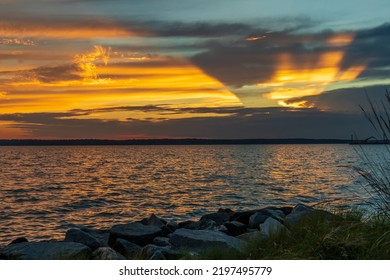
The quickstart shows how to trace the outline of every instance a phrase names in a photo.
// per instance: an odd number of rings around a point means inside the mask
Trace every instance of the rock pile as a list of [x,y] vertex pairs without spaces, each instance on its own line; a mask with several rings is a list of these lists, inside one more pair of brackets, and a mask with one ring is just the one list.
[[67,230],[64,241],[38,242],[30,242],[25,238],[18,238],[0,250],[0,258],[5,259],[44,260],[79,259],[112,260],[120,260],[131,259],[137,256],[141,256],[151,259],[179,259],[185,254],[195,255],[200,252],[215,247],[233,250],[241,250],[245,243],[255,238],[267,238],[273,234],[287,231],[304,217],[320,211],[324,216],[333,216],[328,212],[317,210],[299,203],[294,207],[270,207],[246,211],[233,211],[229,209],[220,209],[215,213],[204,215],[197,221],[186,221],[178,223],[161,219],[154,215],[137,222],[115,225],[109,230],[97,230],[82,228],[75,228]]

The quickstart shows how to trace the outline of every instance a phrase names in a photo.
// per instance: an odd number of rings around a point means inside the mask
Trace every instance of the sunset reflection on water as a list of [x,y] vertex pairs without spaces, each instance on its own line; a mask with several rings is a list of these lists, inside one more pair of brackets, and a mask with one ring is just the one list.
[[40,240],[50,238],[62,239],[66,230],[73,226],[87,226],[97,228],[109,228],[114,224],[138,220],[154,213],[164,218],[177,220],[198,219],[202,214],[215,211],[222,207],[235,210],[266,207],[272,205],[292,205],[299,202],[337,209],[360,204],[365,194],[352,172],[351,166],[359,164],[359,158],[354,150],[347,145],[249,145],[247,146],[115,146],[99,147],[95,146],[81,147],[0,147],[0,166],[1,170],[0,193],[2,200],[0,207],[0,244],[10,242],[14,237],[25,236],[32,240]]

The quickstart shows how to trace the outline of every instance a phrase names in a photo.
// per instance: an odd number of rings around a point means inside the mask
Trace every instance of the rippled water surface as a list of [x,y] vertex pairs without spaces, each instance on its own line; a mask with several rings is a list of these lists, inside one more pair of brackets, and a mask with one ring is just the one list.
[[[199,216],[205,213],[215,211],[221,207],[228,207],[234,210],[275,205],[290,205],[301,202],[313,205],[317,204],[337,209],[360,204],[365,195],[358,178],[351,169],[352,165],[358,166],[363,164],[353,147],[348,145],[244,145],[242,146],[93,146],[71,147],[0,147],[0,244],[4,244],[19,236],[25,236],[32,240],[40,240],[50,238],[63,238],[66,230],[71,226],[83,225],[98,228],[108,228],[115,224],[139,219],[153,213],[166,218],[181,220]],[[377,151],[383,147],[370,145],[369,149]]]

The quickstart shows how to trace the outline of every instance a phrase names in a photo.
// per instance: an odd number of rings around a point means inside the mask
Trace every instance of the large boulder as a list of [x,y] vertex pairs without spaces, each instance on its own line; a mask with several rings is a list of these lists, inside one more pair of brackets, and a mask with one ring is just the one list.
[[93,229],[84,227],[79,230],[81,230],[96,239],[99,243],[100,247],[108,247],[109,234],[109,230],[105,229]]
[[92,250],[96,250],[97,248],[101,247],[100,242],[94,237],[88,233],[79,229],[75,228],[71,229],[66,232],[65,240],[63,241],[68,242],[75,242],[83,244],[91,248]]
[[23,242],[25,243],[20,243],[8,245],[3,249],[3,253],[8,259],[31,260],[69,260],[86,259],[90,259],[91,255],[91,249],[85,245],[80,243],[70,242]]
[[248,227],[244,224],[237,221],[231,221],[233,222],[228,222],[224,223],[224,225],[227,230],[227,234],[233,236],[241,235],[242,234],[246,232],[247,228]]
[[218,247],[230,249],[240,250],[244,244],[243,241],[236,238],[217,231],[203,230],[191,230],[182,228],[177,230],[172,234],[170,238],[170,242],[173,246],[185,249],[187,248],[190,249],[201,250],[207,249],[213,247]]
[[217,225],[221,225],[230,220],[230,216],[228,213],[222,212],[218,212],[220,213],[215,213],[207,214],[203,216],[202,216],[200,220],[210,220],[214,221]]
[[135,256],[141,252],[142,249],[143,248],[129,241],[119,238],[117,238],[113,246],[114,250],[115,250],[128,259],[133,259],[134,257]]
[[287,215],[285,219],[285,223],[289,226],[293,226],[298,223],[302,220],[302,218],[306,217],[311,214],[313,214],[315,211],[313,207],[307,206],[303,204],[297,204],[293,209],[290,214]]
[[144,246],[152,242],[155,237],[163,235],[160,228],[155,226],[150,225],[146,225],[136,222],[133,223],[117,225],[113,226],[110,230],[109,241],[109,245],[112,246],[114,245],[117,238],[121,238],[127,240],[140,246]]
[[268,219],[270,216],[270,214],[266,214],[263,212],[257,212],[253,214],[249,217],[248,227],[251,228],[258,228],[260,224],[264,223],[266,219]]
[[186,229],[195,230],[218,230],[219,228],[219,227],[215,221],[208,219],[203,219],[197,222],[188,222],[180,224],[182,228]]
[[122,255],[117,252],[111,248],[109,247],[101,247],[97,249],[92,253],[92,260],[126,260],[126,258]]
[[271,217],[269,217],[264,223],[260,225],[260,229],[261,233],[264,237],[270,237],[271,235],[278,234],[284,232],[288,232],[288,229],[282,224],[277,220]]

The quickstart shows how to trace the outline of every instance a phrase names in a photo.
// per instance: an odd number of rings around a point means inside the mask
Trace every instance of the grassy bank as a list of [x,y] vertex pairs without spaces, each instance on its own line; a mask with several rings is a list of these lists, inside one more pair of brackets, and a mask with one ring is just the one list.
[[331,219],[326,219],[321,215],[314,215],[304,219],[294,226],[287,232],[276,234],[267,239],[259,237],[249,242],[240,253],[230,251],[228,252],[218,249],[213,249],[200,255],[200,259],[265,259],[288,260],[299,259],[330,260],[341,259],[345,260],[390,259],[390,221],[386,218],[375,217],[363,222],[359,214],[354,213],[350,214],[336,215]]

